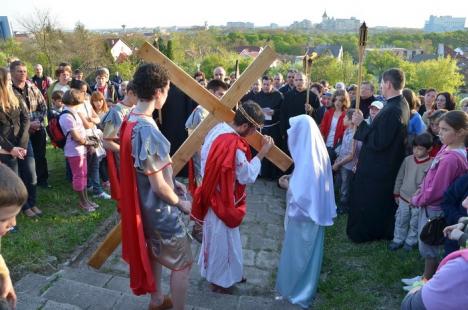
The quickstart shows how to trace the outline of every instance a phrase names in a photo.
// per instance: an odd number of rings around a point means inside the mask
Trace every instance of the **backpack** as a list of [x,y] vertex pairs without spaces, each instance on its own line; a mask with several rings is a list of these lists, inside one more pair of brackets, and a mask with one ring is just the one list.
[[48,124],[46,128],[47,133],[50,138],[51,142],[54,147],[63,149],[66,143],[67,135],[68,137],[69,132],[66,133],[68,134],[64,134],[59,122],[60,118],[63,114],[71,114],[75,120],[76,120],[75,116],[68,110],[64,110],[57,116],[50,118]]

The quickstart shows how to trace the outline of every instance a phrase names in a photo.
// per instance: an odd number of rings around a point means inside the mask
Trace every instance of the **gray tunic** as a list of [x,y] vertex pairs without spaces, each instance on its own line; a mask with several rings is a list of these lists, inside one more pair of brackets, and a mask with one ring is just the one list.
[[148,176],[161,171],[167,183],[173,188],[171,160],[169,155],[170,143],[159,130],[154,120],[150,117],[139,115],[131,115],[129,120],[137,123],[133,129],[132,136],[132,155],[136,172],[136,177],[145,236],[152,255],[163,265],[173,270],[181,270],[192,263],[192,257],[187,230],[182,220],[182,213],[176,206],[172,206],[157,196],[151,187],[150,181]]

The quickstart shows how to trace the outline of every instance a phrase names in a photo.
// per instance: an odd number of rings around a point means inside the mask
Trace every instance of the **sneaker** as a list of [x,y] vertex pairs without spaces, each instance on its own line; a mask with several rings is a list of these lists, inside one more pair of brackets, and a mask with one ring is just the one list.
[[87,186],[87,192],[92,192],[93,190],[93,186]]
[[91,206],[87,205],[82,205],[80,203],[78,207],[82,210],[88,213],[94,212],[95,210],[95,208]]
[[403,247],[403,251],[404,250],[408,252],[412,251],[416,246],[417,245],[410,245],[406,243],[404,243]]
[[107,200],[111,199],[111,196],[105,192],[103,192],[99,194],[92,196],[95,198],[103,199]]
[[421,280],[415,282],[411,285],[405,286],[404,285],[403,290],[408,291],[408,292],[417,287],[418,287],[422,286],[421,287],[426,284],[427,280],[426,281],[423,277]]
[[411,285],[416,282],[421,280],[422,278],[422,276],[415,276],[417,277],[409,278],[405,278],[401,279],[401,283],[402,282],[407,285]]
[[389,245],[388,248],[391,251],[395,251],[402,247],[404,245],[401,243],[397,243],[392,241]]

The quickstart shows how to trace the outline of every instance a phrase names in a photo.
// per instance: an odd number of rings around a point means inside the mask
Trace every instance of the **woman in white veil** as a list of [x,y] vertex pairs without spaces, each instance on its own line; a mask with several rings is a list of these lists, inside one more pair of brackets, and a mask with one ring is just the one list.
[[336,215],[336,208],[331,164],[326,147],[315,121],[309,115],[300,115],[289,119],[291,127],[288,131],[288,146],[294,162],[294,170],[291,176],[283,177],[280,183],[288,183],[287,202],[287,209],[285,217],[285,236],[281,253],[276,285],[277,292],[285,299],[304,308],[310,307],[316,292],[322,263],[324,238],[324,227],[333,225],[333,219]]

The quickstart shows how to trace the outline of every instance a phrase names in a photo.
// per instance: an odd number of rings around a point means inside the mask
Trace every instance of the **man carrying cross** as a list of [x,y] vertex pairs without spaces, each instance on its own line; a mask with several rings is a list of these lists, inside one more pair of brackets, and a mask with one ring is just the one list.
[[244,138],[252,134],[261,127],[264,121],[264,114],[259,105],[252,101],[248,101],[238,106],[234,119],[231,123],[220,123],[211,130],[206,137],[201,153],[201,161],[203,176],[202,185],[196,190],[193,203],[192,218],[197,221],[203,223],[203,237],[199,260],[202,275],[212,284],[212,291],[229,294],[233,285],[243,280],[243,261],[242,248],[239,227],[246,212],[246,184],[254,183],[260,171],[261,161],[272,147],[274,143],[272,137],[264,136],[261,149],[255,157],[251,159],[250,147]]

